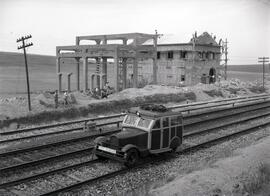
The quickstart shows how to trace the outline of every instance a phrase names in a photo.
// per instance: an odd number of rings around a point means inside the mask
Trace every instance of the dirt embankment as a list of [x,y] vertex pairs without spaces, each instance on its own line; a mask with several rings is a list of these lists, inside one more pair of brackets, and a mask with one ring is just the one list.
[[238,80],[231,80],[229,81],[224,81],[210,85],[208,84],[198,84],[194,86],[184,87],[149,85],[138,89],[134,88],[126,89],[120,92],[110,95],[108,99],[97,100],[79,92],[74,93],[69,95],[69,106],[64,105],[63,96],[59,95],[59,106],[56,110],[54,107],[54,98],[53,94],[47,93],[42,93],[32,97],[32,111],[28,113],[27,104],[27,99],[23,97],[5,98],[0,99],[0,128],[8,126],[12,123],[21,123],[32,124],[43,122],[48,122],[63,119],[69,119],[81,117],[85,117],[89,114],[96,114],[112,112],[117,112],[117,113],[130,107],[140,105],[146,103],[154,103],[181,102],[186,100],[197,101],[202,101],[247,95],[251,95],[255,93],[262,93],[263,91],[258,83],[245,83]]
[[225,159],[220,160],[215,163],[209,168],[191,173],[182,177],[178,177],[169,183],[150,191],[150,195],[157,196],[162,195],[194,196],[224,196],[222,195],[245,196],[253,195],[260,196],[268,196],[270,191],[270,138],[265,138],[262,142],[234,152],[233,156]]

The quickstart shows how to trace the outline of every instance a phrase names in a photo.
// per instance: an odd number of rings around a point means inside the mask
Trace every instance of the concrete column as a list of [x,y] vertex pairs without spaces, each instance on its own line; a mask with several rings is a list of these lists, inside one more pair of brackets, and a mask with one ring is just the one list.
[[56,73],[60,73],[61,69],[60,66],[61,62],[61,58],[59,57],[57,57],[56,60]]
[[84,81],[83,85],[84,83],[84,88],[83,89],[85,93],[88,89],[88,57],[83,57],[83,71],[84,77]]
[[157,36],[155,36],[154,39],[154,51],[153,66],[153,83],[156,84],[157,84],[157,71],[158,67],[157,66]]
[[94,88],[94,81],[95,75],[93,73],[91,76],[90,85],[92,91]]
[[133,88],[137,88],[138,78],[138,62],[137,57],[135,57],[133,63]]
[[77,90],[80,91],[80,58],[75,58],[76,62],[76,84],[77,82],[76,86],[77,84]]
[[60,66],[61,60],[60,62],[60,57],[57,57],[56,60],[56,67],[57,81],[58,85],[59,93],[61,93],[62,86],[61,81],[61,76],[59,76],[61,69],[60,71]]
[[67,88],[68,92],[71,92],[71,77],[72,73],[68,73],[67,77],[68,83],[68,90]]
[[102,73],[105,75],[104,78],[103,84],[104,86],[107,81],[107,59],[108,58],[104,57],[102,59]]
[[156,84],[157,84],[157,68],[158,70],[157,63],[157,58],[153,58],[153,83]]
[[123,58],[122,67],[123,71],[123,75],[122,79],[123,81],[123,89],[126,89],[127,87],[127,58]]
[[114,60],[115,74],[116,79],[115,82],[115,86],[117,93],[119,90],[119,59],[117,55],[115,58],[114,56]]
[[96,62],[96,71],[98,75],[97,75],[96,79],[96,83],[98,88],[102,88],[101,87],[100,77],[98,77],[102,72],[102,66],[100,60],[102,60],[98,57],[99,58],[95,58]]
[[58,92],[61,93],[62,91],[62,73],[58,73]]

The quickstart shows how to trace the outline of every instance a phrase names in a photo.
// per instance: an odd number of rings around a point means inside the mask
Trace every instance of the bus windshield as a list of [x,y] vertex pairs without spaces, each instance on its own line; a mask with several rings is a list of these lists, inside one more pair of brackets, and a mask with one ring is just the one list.
[[138,116],[132,115],[127,115],[126,119],[125,119],[124,123],[129,125],[134,126],[136,125],[137,121],[139,118]]
[[145,129],[149,128],[150,124],[152,120],[139,117],[140,116],[131,115],[127,115],[126,119],[125,119],[124,123],[128,125],[140,128],[147,128]]

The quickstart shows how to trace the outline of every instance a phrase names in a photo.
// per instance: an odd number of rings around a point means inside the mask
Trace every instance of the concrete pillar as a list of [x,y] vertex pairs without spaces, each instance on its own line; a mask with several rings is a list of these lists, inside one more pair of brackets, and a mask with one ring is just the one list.
[[154,39],[154,51],[153,66],[153,83],[156,84],[157,84],[157,71],[158,67],[157,66],[157,36],[155,36]]
[[123,74],[122,81],[123,79],[123,89],[126,89],[127,87],[127,58],[123,58],[122,64]]
[[96,71],[98,75],[97,75],[96,79],[96,83],[98,88],[102,88],[101,87],[100,77],[98,77],[101,72],[102,74],[102,67],[100,63],[100,58],[98,57],[99,58],[95,58],[96,62],[96,68],[97,70]]
[[62,91],[62,73],[58,73],[58,92],[61,93]]
[[67,77],[68,83],[68,90],[67,88],[68,92],[71,92],[71,77],[72,73],[68,73]]
[[119,90],[119,59],[117,55],[115,58],[114,56],[114,60],[115,74],[116,79],[115,82],[115,86],[117,93]]
[[104,77],[103,84],[104,86],[107,81],[107,59],[108,58],[104,57],[102,59],[102,72],[105,76]]
[[60,64],[61,62],[60,59],[61,61],[60,57],[57,57],[56,60],[56,67],[57,81],[58,85],[59,93],[61,93],[62,86],[61,81],[61,76],[59,76],[61,70],[60,69]]
[[56,73],[60,73],[61,69],[60,66],[61,62],[61,58],[59,57],[57,57],[56,60]]
[[83,57],[83,70],[84,80],[83,78],[84,82],[83,81],[84,86],[83,89],[85,93],[88,89],[88,57]]
[[153,58],[153,83],[156,84],[157,84],[157,68],[158,70],[157,63],[157,58]]
[[136,56],[133,61],[133,88],[137,88],[138,78],[138,61]]
[[76,86],[77,84],[77,90],[80,91],[80,58],[75,58],[76,62],[76,84],[77,82]]
[[90,83],[90,87],[92,91],[94,88],[94,82],[95,74],[92,74],[91,76]]

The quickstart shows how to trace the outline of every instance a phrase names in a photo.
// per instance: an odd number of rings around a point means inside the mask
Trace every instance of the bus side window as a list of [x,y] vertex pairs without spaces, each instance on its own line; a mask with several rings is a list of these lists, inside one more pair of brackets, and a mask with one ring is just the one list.
[[164,118],[163,121],[163,127],[169,127],[169,118],[167,117],[168,118]]
[[160,128],[160,119],[156,120],[155,125],[154,123],[153,129],[157,129]]

